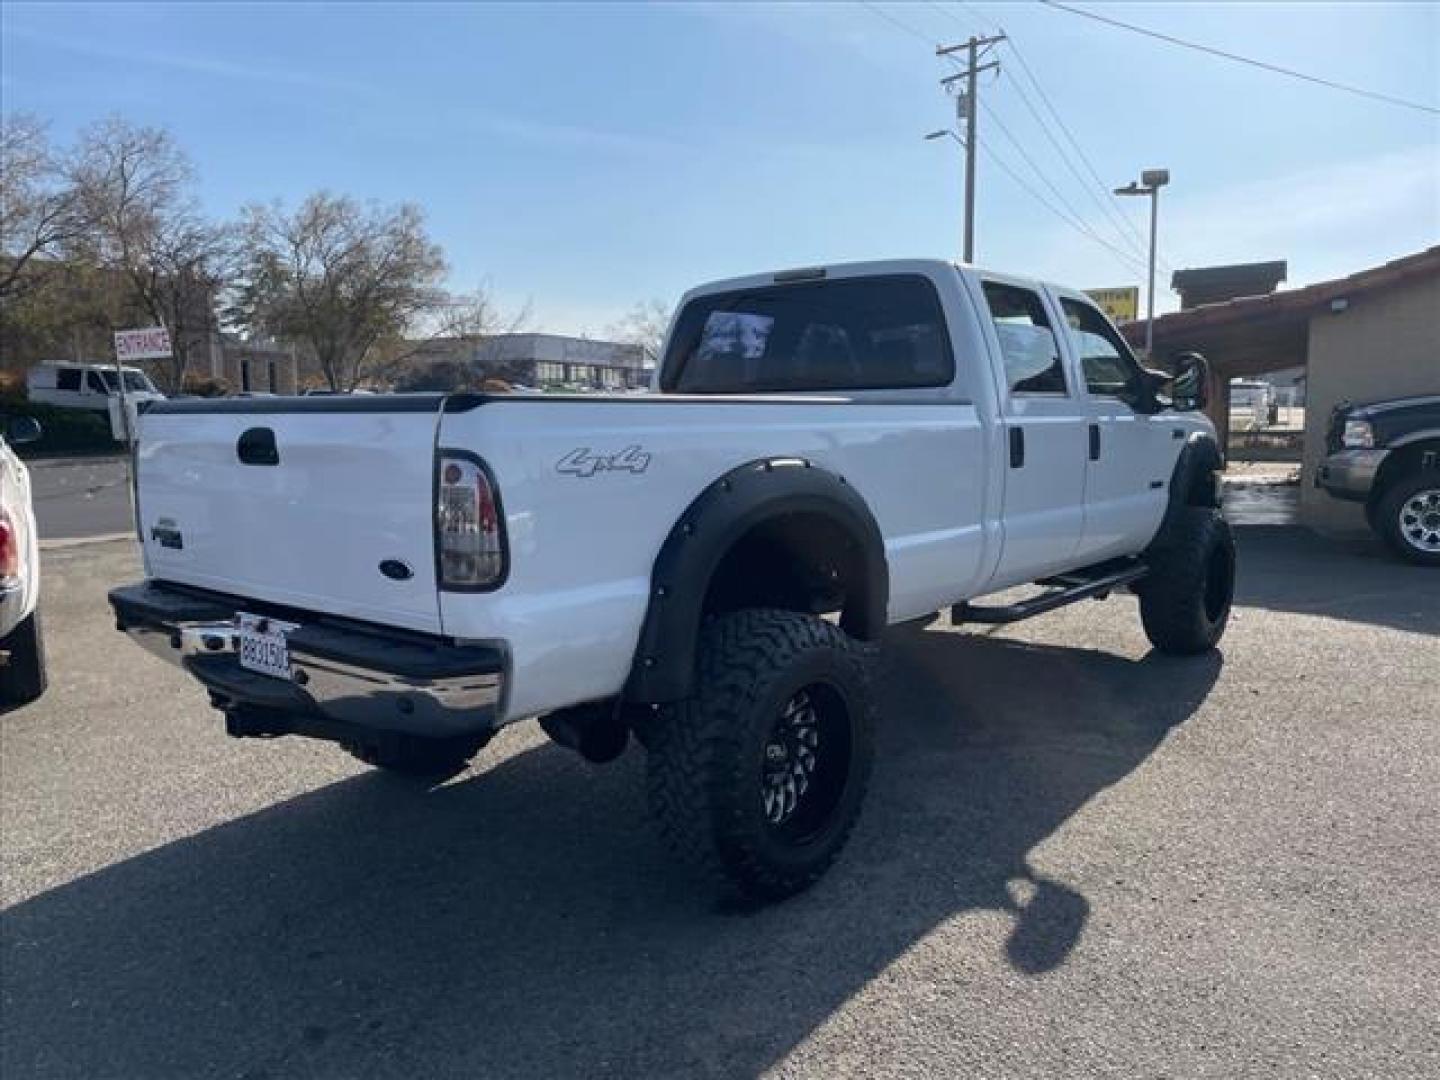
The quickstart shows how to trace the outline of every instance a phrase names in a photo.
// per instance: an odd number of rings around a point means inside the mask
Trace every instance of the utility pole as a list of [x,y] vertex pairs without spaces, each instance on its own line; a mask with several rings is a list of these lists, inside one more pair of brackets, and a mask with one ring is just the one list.
[[959,81],[964,80],[965,87],[957,104],[957,119],[963,119],[965,133],[961,142],[966,151],[963,244],[963,258],[966,263],[974,261],[974,224],[975,208],[978,100],[978,75],[985,70],[999,69],[999,60],[981,63],[987,50],[1005,39],[1004,33],[989,37],[971,37],[963,44],[936,47],[937,56],[949,56],[962,51],[968,53],[966,70],[940,80],[941,85],[948,91]]

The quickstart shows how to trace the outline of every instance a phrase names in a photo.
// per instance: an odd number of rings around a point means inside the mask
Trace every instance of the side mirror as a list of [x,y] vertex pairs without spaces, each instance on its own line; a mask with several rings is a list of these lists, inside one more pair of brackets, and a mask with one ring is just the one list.
[[1205,358],[1197,352],[1183,352],[1172,358],[1174,375],[1171,381],[1171,398],[1175,409],[1179,411],[1203,411],[1209,403],[1209,367]]
[[32,417],[22,416],[10,418],[5,425],[4,433],[6,441],[12,446],[32,443],[39,440],[43,434],[41,426],[37,420]]
[[1167,374],[1142,367],[1129,380],[1119,396],[1127,404],[1137,413],[1143,415],[1151,415],[1162,411],[1169,403],[1159,395],[1171,378]]

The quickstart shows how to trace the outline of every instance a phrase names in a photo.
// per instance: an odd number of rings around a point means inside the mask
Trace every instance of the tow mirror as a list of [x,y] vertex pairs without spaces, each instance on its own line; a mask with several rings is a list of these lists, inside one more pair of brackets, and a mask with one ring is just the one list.
[[42,428],[38,421],[32,417],[22,416],[10,418],[6,423],[4,433],[6,441],[12,446],[36,442],[43,436]]
[[1174,373],[1171,383],[1171,398],[1174,408],[1179,411],[1203,411],[1208,404],[1209,374],[1208,362],[1199,352],[1182,352],[1173,357],[1171,363]]

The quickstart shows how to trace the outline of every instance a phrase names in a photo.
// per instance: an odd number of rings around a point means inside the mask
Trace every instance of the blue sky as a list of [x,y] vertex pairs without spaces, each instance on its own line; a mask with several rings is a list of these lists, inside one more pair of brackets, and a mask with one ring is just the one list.
[[[1169,166],[1173,179],[1162,200],[1160,256],[1171,267],[1286,257],[1292,285],[1343,274],[1440,242],[1440,117],[1353,97],[1153,42],[1031,3],[930,3],[867,5],[390,5],[171,4],[31,5],[6,1],[0,14],[3,107],[46,117],[59,141],[107,113],[170,128],[197,163],[204,206],[220,217],[253,200],[297,200],[318,187],[424,207],[459,290],[485,282],[510,306],[532,301],[534,328],[598,334],[638,300],[671,299],[699,280],[758,270],[855,258],[958,254],[962,155],[953,143],[921,141],[954,114],[936,81],[949,70],[928,44],[1003,25],[1102,178],[1118,186],[1149,166]],[[1076,3],[1181,37],[1411,99],[1440,104],[1440,6],[1429,4]],[[1037,204],[988,158],[981,161],[977,262],[1087,287],[1140,284],[1141,274]],[[1068,202],[1117,247],[1122,241],[1027,112],[1016,83],[1040,105],[1011,53],[1001,51],[1002,71],[982,96]],[[982,114],[981,138],[1054,203],[989,114]],[[1123,200],[1123,209],[1142,230],[1145,200]]]

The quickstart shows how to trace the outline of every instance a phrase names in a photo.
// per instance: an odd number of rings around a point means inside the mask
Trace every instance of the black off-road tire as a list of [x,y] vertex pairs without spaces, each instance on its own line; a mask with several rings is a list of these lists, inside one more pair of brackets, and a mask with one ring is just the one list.
[[[819,879],[839,855],[859,815],[871,771],[875,714],[871,685],[874,650],[818,617],[778,610],[756,609],[717,616],[702,631],[695,693],[689,701],[659,714],[646,723],[648,800],[666,844],[722,890],[755,900],[774,901],[801,891]],[[817,734],[809,764],[814,769],[785,823],[770,820],[775,781],[783,784],[792,766],[774,753],[797,700],[810,707]]]
[[1185,510],[1172,535],[1147,553],[1149,572],[1136,588],[1143,626],[1151,643],[1160,651],[1175,655],[1196,655],[1215,647],[1223,634],[1229,617],[1234,594],[1235,548],[1230,527],[1218,509],[1196,507]]
[[441,781],[457,775],[466,768],[473,757],[484,745],[486,740],[474,738],[428,738],[398,734],[389,734],[372,742],[341,744],[345,750],[360,761],[388,772],[424,780]]
[[[1427,545],[1433,545],[1437,529],[1420,529],[1413,543],[1405,534],[1405,525],[1402,521],[1402,513],[1412,501],[1419,501],[1427,507],[1434,505],[1432,493],[1440,493],[1440,470],[1431,469],[1400,476],[1389,484],[1375,503],[1373,514],[1369,515],[1372,527],[1395,553],[1412,563],[1425,566],[1440,566],[1440,550],[1427,549]],[[1415,516],[1414,526],[1422,526],[1429,516],[1430,510],[1423,510]]]
[[37,700],[45,691],[47,684],[44,644],[38,609],[14,627],[9,635],[0,640],[0,648],[7,656],[0,668],[0,703],[9,706],[23,705]]

